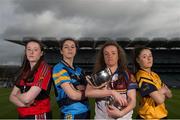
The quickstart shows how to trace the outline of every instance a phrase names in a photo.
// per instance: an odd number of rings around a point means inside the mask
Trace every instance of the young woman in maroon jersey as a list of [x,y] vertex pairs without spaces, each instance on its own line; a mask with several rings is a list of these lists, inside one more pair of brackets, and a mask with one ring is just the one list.
[[[96,102],[95,107],[95,119],[132,119],[133,110],[136,104],[136,91],[137,85],[133,75],[129,70],[127,67],[127,64],[126,55],[124,51],[119,45],[116,41],[107,41],[107,42],[103,44],[100,50],[96,60],[94,69],[94,73],[97,73],[103,69],[108,68],[110,69],[111,73],[111,77],[109,82],[104,86],[100,88],[96,88],[90,84],[87,85],[86,90],[85,92],[87,97],[90,97],[95,98]],[[110,97],[114,98],[114,99],[115,104],[107,104],[109,103],[107,99],[108,98],[109,99]],[[99,82],[104,80],[99,78]]]
[[35,39],[31,39],[26,43],[25,48],[25,54],[23,63],[21,69],[14,86],[9,98],[10,101],[17,106],[17,109],[19,116],[20,119],[51,119],[52,117],[51,113],[50,100],[49,94],[51,83],[50,85],[51,73],[51,67],[44,61],[43,56],[43,48],[42,43]]

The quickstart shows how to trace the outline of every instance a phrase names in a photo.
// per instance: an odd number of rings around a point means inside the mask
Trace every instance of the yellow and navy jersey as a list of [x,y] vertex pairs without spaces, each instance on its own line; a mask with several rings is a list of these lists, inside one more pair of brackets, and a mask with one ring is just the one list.
[[74,114],[72,115],[79,114],[85,112],[87,112],[89,110],[88,103],[87,99],[79,101],[76,101],[69,98],[65,92],[63,88],[61,88],[61,84],[65,83],[70,83],[76,88],[77,85],[86,85],[85,79],[84,78],[82,69],[76,66],[74,66],[74,69],[70,67],[69,67],[62,61],[53,67],[53,81],[55,89],[56,100],[58,104],[61,109],[60,109],[63,114]]
[[140,105],[138,112],[139,116],[145,119],[158,119],[166,117],[168,113],[165,107],[165,105],[164,103],[159,105],[157,105],[153,99],[149,96],[149,94],[155,91],[156,91],[161,88],[163,84],[159,76],[154,72],[150,72],[150,73],[144,70],[140,69],[136,74],[136,77],[135,75],[138,84],[139,90],[141,96]]

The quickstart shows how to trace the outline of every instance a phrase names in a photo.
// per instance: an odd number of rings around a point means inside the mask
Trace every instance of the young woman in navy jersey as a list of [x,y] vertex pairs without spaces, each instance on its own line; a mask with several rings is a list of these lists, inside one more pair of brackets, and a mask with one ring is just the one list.
[[77,43],[74,39],[70,38],[67,38],[60,42],[60,52],[62,56],[62,60],[57,64],[54,66],[53,71],[53,82],[55,87],[56,99],[60,109],[61,119],[89,119],[90,117],[90,113],[89,109],[88,100],[85,96],[86,81],[82,69],[75,65],[74,62],[74,58],[76,54],[77,50]]

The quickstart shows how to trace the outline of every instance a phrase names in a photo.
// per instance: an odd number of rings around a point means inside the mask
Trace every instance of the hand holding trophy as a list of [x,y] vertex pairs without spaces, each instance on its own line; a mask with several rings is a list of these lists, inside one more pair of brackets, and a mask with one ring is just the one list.
[[[107,87],[107,89],[110,89],[109,85],[112,80],[112,73],[110,69],[109,68],[105,68],[105,69],[98,72],[97,73],[86,76],[86,79],[89,84],[93,87],[99,89],[104,88],[102,87]],[[119,103],[114,96],[108,96],[106,97],[105,98],[107,107],[108,106],[112,106],[112,105],[116,107],[117,107],[120,111],[121,107],[119,107]],[[117,95],[118,94],[120,93],[116,93],[116,97]],[[120,96],[119,94],[118,96]]]

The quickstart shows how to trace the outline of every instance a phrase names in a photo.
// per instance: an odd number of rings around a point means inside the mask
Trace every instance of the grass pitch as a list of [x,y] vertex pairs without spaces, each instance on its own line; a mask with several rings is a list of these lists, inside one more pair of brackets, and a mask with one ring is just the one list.
[[[6,88],[0,88],[0,119],[14,119],[18,118],[17,115],[16,108],[9,100],[8,101],[11,90],[12,89]],[[180,108],[180,89],[172,89],[173,97],[173,98],[166,101],[166,106],[169,112],[168,118],[171,119],[176,119],[180,118],[180,112],[179,114]],[[58,120],[59,116],[58,107],[55,100],[54,92],[52,89],[51,94],[51,105],[53,114],[53,118],[55,119],[57,118]],[[93,118],[94,114],[94,100],[92,99],[90,99],[91,114],[91,118]],[[135,108],[134,111],[133,118],[136,118],[137,112]]]

